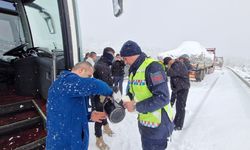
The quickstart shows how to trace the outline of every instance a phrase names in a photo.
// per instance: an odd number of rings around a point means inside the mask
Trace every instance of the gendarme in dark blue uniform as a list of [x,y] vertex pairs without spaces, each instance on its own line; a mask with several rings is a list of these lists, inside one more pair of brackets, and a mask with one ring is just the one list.
[[[173,123],[171,122],[167,112],[165,108],[169,103],[169,94],[166,75],[162,65],[156,61],[152,61],[147,67],[146,65],[145,73],[142,74],[143,78],[145,77],[145,83],[148,91],[152,96],[142,100],[137,101],[135,110],[139,112],[138,125],[141,136],[142,146],[143,150],[164,150],[167,146],[168,138],[171,134],[173,130]],[[140,80],[134,80],[133,76],[141,72],[143,70],[139,70],[144,63],[147,58],[145,54],[141,52],[140,47],[136,43],[132,41],[127,41],[123,46],[121,50],[121,56],[127,59],[131,56],[138,55],[140,56],[131,64],[129,71],[130,79],[130,84],[138,85],[144,85],[144,81]],[[153,117],[155,113],[160,111],[161,112],[160,117],[160,123],[156,122],[157,123],[147,121],[147,115],[143,116],[143,114],[147,114],[151,113]],[[137,94],[134,92],[133,94],[133,89],[129,89],[128,95],[130,95],[131,99],[136,99],[133,97]],[[130,85],[129,88],[134,88]]]

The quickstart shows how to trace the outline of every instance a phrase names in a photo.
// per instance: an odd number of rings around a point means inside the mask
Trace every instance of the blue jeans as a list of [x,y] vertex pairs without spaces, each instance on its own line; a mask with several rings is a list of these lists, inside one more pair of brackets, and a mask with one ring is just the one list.
[[115,76],[113,77],[114,85],[115,86],[119,87],[119,89],[122,95],[123,91],[123,84],[124,76]]

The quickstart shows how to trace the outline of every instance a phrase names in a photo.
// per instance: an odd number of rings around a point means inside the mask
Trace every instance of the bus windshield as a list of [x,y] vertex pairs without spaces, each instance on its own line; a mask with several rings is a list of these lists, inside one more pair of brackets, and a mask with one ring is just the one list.
[[34,47],[42,47],[46,48],[51,51],[51,50],[56,49],[63,49],[62,35],[61,30],[60,20],[57,0],[37,0],[32,3],[25,6],[25,8],[29,22],[32,35],[32,36]]

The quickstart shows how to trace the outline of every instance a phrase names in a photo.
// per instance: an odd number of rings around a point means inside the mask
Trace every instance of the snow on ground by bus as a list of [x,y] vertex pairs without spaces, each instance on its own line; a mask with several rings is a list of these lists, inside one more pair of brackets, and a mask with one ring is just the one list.
[[[182,131],[174,131],[168,146],[167,150],[237,150],[235,149],[244,150],[250,150],[250,145],[249,141],[250,137],[250,108],[249,110],[250,102],[250,89],[227,68],[224,68],[220,70],[215,70],[215,72],[206,76],[202,82],[192,82],[187,102],[185,123]],[[110,146],[111,150],[141,150],[141,146],[140,137],[137,125],[137,119],[136,121],[137,114],[126,112],[126,116],[124,120],[117,124],[110,124],[111,127],[115,134],[112,138],[104,135],[105,142]],[[98,150],[95,145],[94,124],[90,123],[90,137],[89,150]],[[124,90],[126,86],[126,81],[124,81]]]

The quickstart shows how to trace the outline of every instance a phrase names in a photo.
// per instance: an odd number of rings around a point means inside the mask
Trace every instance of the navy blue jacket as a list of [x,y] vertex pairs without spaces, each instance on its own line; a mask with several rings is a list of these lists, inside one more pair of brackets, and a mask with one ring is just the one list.
[[[142,137],[142,138],[155,139],[164,139],[164,140],[171,135],[173,128],[173,124],[170,120],[166,112],[163,107],[169,103],[169,92],[167,83],[167,79],[165,71],[162,65],[158,62],[153,62],[146,68],[145,73],[146,82],[148,89],[152,92],[153,96],[136,104],[136,110],[141,113],[153,112],[161,108],[162,108],[162,119],[160,126],[156,128],[151,128],[143,126],[138,122],[139,130]],[[135,74],[137,70],[143,62],[147,57],[145,54],[141,54],[134,63],[130,66],[129,73],[129,74],[133,72],[133,74]],[[157,83],[152,80],[152,74],[156,74],[155,73],[161,75],[163,80],[159,82],[157,80]],[[128,92],[128,95],[131,97],[132,94]]]
[[47,132],[46,149],[51,150],[60,150],[64,149],[71,150],[87,150],[88,147],[89,135],[88,123],[90,114],[87,108],[88,96],[98,94],[107,96],[112,94],[112,89],[104,82],[94,78],[82,78],[74,73],[68,71],[64,71],[59,77],[51,86],[49,90],[47,104]]

